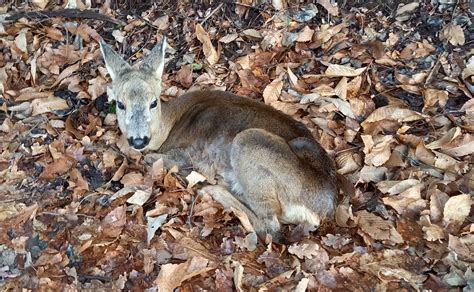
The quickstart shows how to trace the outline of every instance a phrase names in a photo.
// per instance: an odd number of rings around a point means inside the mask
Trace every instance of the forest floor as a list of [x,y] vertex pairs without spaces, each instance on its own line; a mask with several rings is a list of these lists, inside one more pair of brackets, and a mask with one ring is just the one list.
[[[473,14],[466,1],[440,1],[436,7],[426,1],[393,7],[382,5],[333,6],[328,0],[318,0],[316,4],[289,4],[280,11],[270,4],[252,4],[252,0],[230,1],[159,1],[153,5],[138,1],[110,1],[90,8],[71,0],[68,7],[39,0],[1,7],[0,37],[0,288],[125,290],[172,291],[179,286],[179,291],[336,290],[359,291],[474,290],[474,175],[472,154],[474,150],[474,35]],[[168,40],[162,99],[169,100],[190,89],[213,88],[229,91],[266,103],[302,121],[334,159],[339,173],[347,177],[346,192],[341,192],[335,219],[312,231],[303,226],[285,226],[285,232],[293,243],[287,245],[259,242],[242,226],[237,213],[227,211],[207,196],[197,196],[199,174],[181,178],[176,168],[164,169],[160,161],[148,166],[141,154],[130,150],[120,137],[113,103],[108,103],[106,89],[109,79],[97,42],[102,37],[130,62],[140,61],[164,34]],[[25,13],[44,8],[55,13]],[[83,9],[80,15],[64,8]]]

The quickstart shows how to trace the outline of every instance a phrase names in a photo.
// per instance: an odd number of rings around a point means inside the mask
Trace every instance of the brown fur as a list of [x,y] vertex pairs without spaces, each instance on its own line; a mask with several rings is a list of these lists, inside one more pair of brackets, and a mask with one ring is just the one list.
[[[280,223],[308,223],[318,226],[322,219],[333,216],[337,192],[334,166],[324,149],[316,142],[307,128],[292,118],[271,107],[252,100],[222,91],[205,91],[191,92],[165,103],[159,102],[161,76],[164,64],[165,40],[162,40],[145,60],[140,69],[134,70],[108,46],[101,42],[101,47],[108,70],[113,79],[111,96],[125,106],[124,110],[117,109],[118,122],[123,134],[135,145],[136,139],[150,138],[144,149],[156,151],[151,160],[161,157],[178,164],[181,168],[192,167],[206,176],[210,182],[217,181],[219,186],[210,186],[203,189],[226,207],[238,208],[246,213],[259,235],[270,233],[274,240],[280,240]],[[154,100],[158,101],[156,108],[150,108]]]

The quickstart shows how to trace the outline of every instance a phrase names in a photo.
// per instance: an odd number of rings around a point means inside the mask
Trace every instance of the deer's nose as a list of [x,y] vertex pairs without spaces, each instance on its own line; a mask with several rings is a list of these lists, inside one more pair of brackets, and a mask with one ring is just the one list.
[[134,148],[139,150],[144,148],[144,147],[148,145],[149,141],[150,140],[148,136],[144,136],[146,137],[140,138],[129,137],[128,140],[129,144]]

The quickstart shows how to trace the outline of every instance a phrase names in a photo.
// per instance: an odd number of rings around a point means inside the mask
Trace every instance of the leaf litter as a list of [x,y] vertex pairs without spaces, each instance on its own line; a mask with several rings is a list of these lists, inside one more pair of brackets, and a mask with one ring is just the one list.
[[[474,150],[474,61],[472,9],[467,2],[438,1],[436,5],[414,2],[395,6],[334,5],[328,0],[306,5],[282,0],[267,2],[248,0],[206,4],[187,1],[166,1],[132,7],[123,1],[95,4],[72,1],[67,8],[80,8],[95,17],[71,17],[52,1],[32,1],[1,10],[10,14],[47,8],[59,15],[45,19],[26,17],[0,24],[0,204],[0,288],[23,287],[29,289],[118,289],[252,291],[273,289],[307,291],[320,289],[361,291],[372,290],[474,290],[473,262],[474,238],[473,210],[474,178],[472,154]],[[143,155],[128,148],[117,129],[114,105],[107,102],[106,87],[109,80],[96,42],[101,36],[131,62],[139,62],[163,34],[168,38],[167,63],[163,80],[163,100],[173,99],[188,90],[211,88],[231,91],[268,104],[304,123],[336,162],[338,171],[353,191],[341,193],[335,219],[315,231],[304,226],[284,226],[292,244],[282,245],[258,241],[248,218],[239,210],[225,210],[208,195],[197,192],[206,177],[194,171],[184,177],[176,167],[166,168],[162,158],[148,164]]]

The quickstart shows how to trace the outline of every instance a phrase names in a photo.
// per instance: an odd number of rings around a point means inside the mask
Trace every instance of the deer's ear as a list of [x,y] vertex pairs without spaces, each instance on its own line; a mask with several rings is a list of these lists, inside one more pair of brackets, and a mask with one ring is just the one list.
[[165,60],[164,61],[166,46],[166,38],[167,37],[163,36],[158,44],[153,48],[151,52],[144,60],[139,69],[149,72],[154,75],[155,78],[160,79],[164,70]]
[[105,62],[106,68],[112,79],[112,80],[116,80],[119,75],[124,72],[132,69],[131,65],[126,62],[121,56],[112,49],[112,47],[107,44],[101,39],[99,42],[101,51]]

